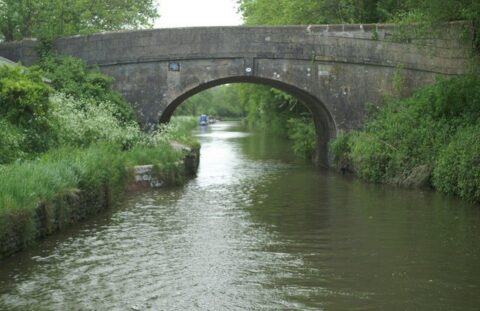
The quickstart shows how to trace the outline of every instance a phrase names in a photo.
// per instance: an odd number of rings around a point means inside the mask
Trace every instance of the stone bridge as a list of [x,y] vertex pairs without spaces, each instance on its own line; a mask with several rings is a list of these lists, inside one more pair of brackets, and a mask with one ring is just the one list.
[[[365,117],[366,103],[380,104],[385,95],[394,92],[394,75],[403,79],[403,94],[407,95],[416,89],[433,81],[437,75],[457,75],[465,72],[469,62],[469,41],[459,39],[466,25],[459,23],[447,25],[427,38],[397,40],[398,34],[393,25],[327,25],[268,27],[219,27],[164,29],[118,32],[68,37],[56,40],[54,45],[58,52],[82,58],[90,65],[96,65],[105,73],[115,78],[114,87],[124,95],[136,108],[141,121],[145,125],[168,121],[177,107],[187,98],[208,88],[228,83],[247,82],[268,85],[290,93],[302,101],[312,113],[315,121],[317,134],[317,162],[327,164],[327,141],[341,130],[347,131],[360,126]],[[5,43],[0,45],[0,56],[29,65],[37,61],[36,40],[25,40],[17,43]]]

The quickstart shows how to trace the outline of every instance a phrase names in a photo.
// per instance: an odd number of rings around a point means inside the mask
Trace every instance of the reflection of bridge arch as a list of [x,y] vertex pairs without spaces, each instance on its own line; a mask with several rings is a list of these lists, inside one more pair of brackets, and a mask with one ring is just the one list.
[[317,98],[313,95],[296,87],[276,80],[261,78],[250,76],[239,76],[219,79],[200,84],[195,87],[186,90],[169,104],[165,108],[160,116],[159,121],[163,123],[169,121],[176,108],[187,99],[192,96],[207,89],[224,84],[235,83],[252,83],[265,85],[273,87],[283,91],[293,96],[302,102],[312,114],[316,128],[317,148],[315,156],[315,162],[324,164],[328,163],[327,154],[328,141],[336,135],[337,130],[332,116],[324,104]]
[[[141,121],[146,125],[167,119],[179,101],[194,92],[219,84],[244,81],[267,84],[286,91],[302,100],[311,110],[316,119],[317,133],[323,135],[318,139],[319,151],[326,150],[324,144],[338,130],[348,130],[359,127],[364,120],[366,103],[381,103],[384,96],[393,90],[393,76],[401,64],[404,81],[404,93],[407,94],[422,86],[432,82],[437,75],[451,75],[463,73],[468,67],[470,47],[460,37],[465,24],[446,24],[444,31],[438,33],[437,37],[422,41],[411,40],[407,43],[391,42],[394,29],[393,25],[338,25],[263,27],[216,27],[165,29],[117,32],[62,38],[55,41],[55,48],[60,53],[83,58],[88,64],[98,66],[103,72],[115,78],[114,87],[124,95],[136,108]],[[27,41],[0,44],[0,56],[29,65],[38,61],[36,50],[38,41]]]

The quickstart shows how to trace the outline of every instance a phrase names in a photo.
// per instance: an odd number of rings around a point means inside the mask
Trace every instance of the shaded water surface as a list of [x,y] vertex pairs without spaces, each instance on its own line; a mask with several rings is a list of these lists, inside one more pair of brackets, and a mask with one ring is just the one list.
[[202,145],[201,165],[197,178],[180,188],[161,190],[129,196],[117,209],[40,243],[36,248],[0,262],[0,310],[480,310],[480,209],[434,193],[398,189],[368,184],[319,170],[294,160],[285,142],[271,137],[244,132],[233,123],[220,123],[198,132]]

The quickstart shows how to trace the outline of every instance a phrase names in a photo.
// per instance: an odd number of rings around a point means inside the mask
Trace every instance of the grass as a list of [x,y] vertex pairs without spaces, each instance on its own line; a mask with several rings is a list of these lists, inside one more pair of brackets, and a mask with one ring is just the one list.
[[197,121],[183,118],[175,120],[169,125],[164,128],[164,132],[153,136],[125,151],[117,144],[95,144],[83,149],[72,147],[64,147],[48,151],[35,160],[26,161],[0,166],[0,257],[7,240],[13,237],[19,240],[20,244],[24,246],[30,244],[39,235],[38,220],[38,207],[44,207],[48,216],[47,222],[58,222],[59,213],[63,215],[61,222],[71,222],[69,216],[76,211],[69,210],[69,198],[78,198],[79,195],[90,200],[88,204],[96,204],[96,201],[106,201],[102,203],[107,204],[123,192],[125,185],[133,179],[132,171],[127,169],[136,165],[153,164],[156,172],[167,184],[181,184],[185,179],[183,163],[184,152],[171,147],[169,142],[174,141],[191,146],[196,144],[191,136],[191,129],[197,125]]

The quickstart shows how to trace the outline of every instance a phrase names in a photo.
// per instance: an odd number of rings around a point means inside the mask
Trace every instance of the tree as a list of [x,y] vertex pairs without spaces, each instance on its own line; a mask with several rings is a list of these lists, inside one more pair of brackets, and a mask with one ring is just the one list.
[[240,10],[244,17],[246,24],[254,25],[263,24],[279,25],[298,24],[315,24],[338,23],[375,22],[379,20],[379,13],[378,8],[381,0],[279,0],[274,2],[266,0],[239,0]]
[[468,20],[473,22],[477,27],[480,22],[480,2],[469,0],[279,0],[275,1],[265,0],[238,0],[245,23],[249,25],[277,25],[343,23],[374,23],[398,21],[408,16],[409,21],[420,22],[431,22],[435,23],[456,20]]
[[28,37],[34,37],[52,39],[62,36],[126,29],[134,29],[151,27],[154,19],[158,16],[154,0],[0,0],[0,31],[5,41],[19,40]]
[[176,109],[176,114],[181,115],[187,115],[198,116],[201,114],[206,114],[218,117],[237,118],[242,117],[246,114],[240,101],[238,89],[235,85],[223,85],[221,86],[206,90],[189,98]]

